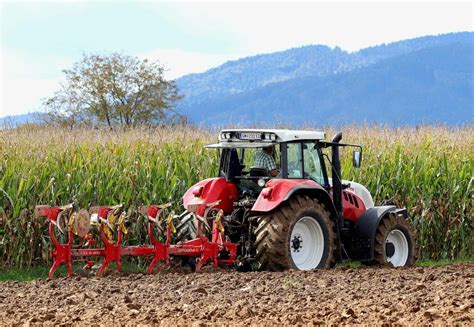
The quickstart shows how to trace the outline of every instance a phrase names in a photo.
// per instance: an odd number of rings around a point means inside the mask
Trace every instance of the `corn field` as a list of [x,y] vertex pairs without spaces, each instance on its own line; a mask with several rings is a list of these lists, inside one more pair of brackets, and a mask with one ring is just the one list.
[[[109,205],[123,203],[128,210],[128,216],[131,223],[127,241],[131,244],[146,242],[144,218],[139,216],[137,208],[143,204],[158,204],[174,200],[176,210],[181,211],[180,200],[186,189],[199,180],[217,175],[218,157],[216,150],[204,150],[203,145],[217,140],[217,133],[189,127],[181,127],[148,129],[140,128],[123,131],[115,131],[87,128],[72,130],[61,128],[27,126],[0,132],[0,255],[4,266],[25,266],[48,263],[50,246],[46,219],[33,218],[34,204],[64,204],[75,201],[82,209],[94,205]],[[426,259],[473,257],[473,196],[474,128],[469,126],[452,129],[444,127],[394,128],[375,126],[349,127],[341,128],[344,135],[343,142],[360,144],[364,147],[362,167],[358,169],[352,168],[350,153],[343,154],[343,178],[357,180],[368,188],[377,204],[389,199],[398,205],[407,207],[413,224],[418,232],[419,257]],[[336,131],[324,129],[329,137]]]

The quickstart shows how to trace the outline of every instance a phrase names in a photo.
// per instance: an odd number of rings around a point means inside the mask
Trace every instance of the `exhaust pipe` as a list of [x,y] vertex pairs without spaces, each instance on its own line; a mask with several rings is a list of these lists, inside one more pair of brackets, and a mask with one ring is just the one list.
[[[341,171],[341,167],[339,153],[339,146],[335,144],[336,145],[332,145],[332,189],[333,201],[339,220],[339,228],[342,228],[343,224],[342,196],[342,188]],[[342,132],[338,132],[332,139],[332,143],[339,143],[342,139]]]

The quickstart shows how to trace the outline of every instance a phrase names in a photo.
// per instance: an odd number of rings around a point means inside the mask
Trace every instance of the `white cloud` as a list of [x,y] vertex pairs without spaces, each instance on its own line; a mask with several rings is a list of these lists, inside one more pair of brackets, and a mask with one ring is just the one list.
[[345,1],[345,2],[269,2],[247,3],[196,3],[179,5],[176,9],[191,28],[197,28],[204,24],[217,30],[225,29],[238,36],[241,49],[247,53],[270,52],[308,44],[323,44],[331,46],[338,46],[351,51],[370,46],[424,35],[473,30],[473,2],[433,2],[429,1],[405,2],[376,1],[368,2]]
[[3,86],[2,108],[0,116],[12,115],[16,115],[31,112],[42,111],[41,100],[54,92],[58,86],[58,81],[52,80],[30,79],[13,79],[9,81],[7,86]]
[[166,67],[165,77],[169,79],[175,79],[189,73],[199,73],[222,64],[229,60],[237,59],[242,56],[238,54],[231,55],[229,54],[210,54],[184,51],[179,49],[158,49],[139,55],[141,59],[158,60]]
[[11,50],[3,50],[1,61],[1,105],[0,116],[15,115],[42,110],[41,99],[51,96],[59,86],[62,74],[61,70],[68,67],[71,61],[65,58],[55,57],[32,58],[20,52]]

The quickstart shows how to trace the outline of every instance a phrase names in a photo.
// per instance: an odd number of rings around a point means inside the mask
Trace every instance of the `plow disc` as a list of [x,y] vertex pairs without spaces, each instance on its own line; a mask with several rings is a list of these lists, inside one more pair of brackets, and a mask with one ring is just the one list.
[[[121,269],[121,257],[126,256],[144,256],[149,258],[150,262],[146,273],[151,273],[158,262],[169,264],[171,257],[181,257],[185,259],[191,259],[196,262],[195,271],[199,271],[203,265],[210,263],[216,267],[222,265],[228,266],[235,264],[237,253],[237,244],[225,241],[224,229],[221,220],[223,215],[222,211],[214,209],[218,202],[208,204],[203,208],[196,207],[190,214],[197,222],[198,229],[197,238],[184,242],[172,243],[172,235],[177,232],[173,222],[177,217],[171,209],[171,203],[160,205],[151,205],[140,208],[140,212],[148,217],[148,224],[147,228],[150,244],[131,246],[123,246],[123,237],[127,232],[125,225],[125,214],[122,205],[110,206],[91,207],[89,211],[83,209],[76,211],[72,205],[57,207],[41,205],[35,208],[35,215],[46,217],[49,222],[49,235],[54,247],[51,252],[53,263],[47,278],[53,278],[56,270],[62,264],[67,265],[69,277],[73,276],[72,267],[73,262],[85,262],[84,269],[89,269],[96,263],[91,259],[98,258],[102,260],[96,276],[103,276],[111,262],[115,262],[119,273]],[[203,225],[208,224],[206,219],[212,213],[212,236],[210,240],[203,232]],[[66,243],[59,243],[57,236],[57,231],[67,236]],[[97,235],[102,246],[98,248]],[[200,216],[196,213],[204,211],[204,216]]]
[[90,227],[91,222],[89,213],[84,209],[82,209],[77,212],[76,212],[71,216],[72,220],[72,222],[70,223],[73,233],[81,238],[85,238],[88,233],[89,233]]

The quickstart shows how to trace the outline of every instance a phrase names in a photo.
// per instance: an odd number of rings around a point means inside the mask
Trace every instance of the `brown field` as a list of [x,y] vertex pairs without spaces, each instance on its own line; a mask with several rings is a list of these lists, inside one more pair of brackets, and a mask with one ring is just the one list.
[[304,272],[290,271],[278,273],[261,272],[243,273],[220,271],[187,274],[174,272],[161,272],[155,275],[132,274],[127,276],[112,274],[104,278],[81,278],[48,280],[38,280],[30,282],[4,282],[0,284],[0,325],[40,324],[45,325],[71,324],[82,325],[193,325],[197,326],[230,324],[259,325],[357,324],[364,323],[462,325],[471,325],[474,321],[474,263],[456,265],[424,268],[341,268]]

